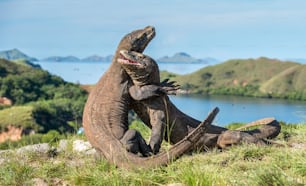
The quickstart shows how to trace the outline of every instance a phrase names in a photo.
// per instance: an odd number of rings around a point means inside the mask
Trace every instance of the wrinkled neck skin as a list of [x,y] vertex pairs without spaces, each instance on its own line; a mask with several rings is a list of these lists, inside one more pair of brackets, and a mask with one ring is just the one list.
[[156,85],[160,83],[159,71],[158,68],[154,68],[153,64],[149,66],[148,65],[145,69],[131,68],[124,67],[125,70],[130,77],[134,85],[138,86],[142,86],[150,84],[154,84]]
[[127,73],[130,77],[131,78],[134,85],[138,86],[142,86],[150,84],[158,84],[159,82],[159,72],[157,67],[157,70],[149,71],[148,72],[148,68],[153,68],[153,66],[149,66],[145,69],[141,69],[143,70],[138,69],[126,68],[125,69]]

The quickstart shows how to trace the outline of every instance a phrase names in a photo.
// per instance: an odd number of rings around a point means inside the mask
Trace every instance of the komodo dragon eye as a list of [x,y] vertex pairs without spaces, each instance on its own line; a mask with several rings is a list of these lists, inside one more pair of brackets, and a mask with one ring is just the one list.
[[144,56],[138,56],[135,58],[139,61],[142,61],[144,58]]

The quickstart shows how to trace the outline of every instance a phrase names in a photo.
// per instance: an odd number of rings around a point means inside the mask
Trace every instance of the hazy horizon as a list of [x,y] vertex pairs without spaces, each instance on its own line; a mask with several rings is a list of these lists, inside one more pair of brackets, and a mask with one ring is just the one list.
[[40,59],[55,55],[62,56],[74,55],[80,59],[94,54],[104,56],[113,54],[121,37],[130,31],[150,25],[155,26],[157,33],[156,37],[147,48],[145,53],[153,57],[171,56],[178,52],[185,52],[196,58],[212,57],[221,60],[237,58],[257,58],[261,56],[280,59],[301,58],[306,59],[306,17],[306,1],[298,0],[285,0],[281,1],[271,0],[237,0],[229,1],[223,0],[215,1],[209,0],[187,2],[180,0],[161,1],[161,0],[144,2],[139,0],[125,1],[100,1],[96,0],[84,1],[77,0],[53,1],[25,0],[1,0],[0,5],[0,40],[0,50],[7,50],[16,48],[29,55]]

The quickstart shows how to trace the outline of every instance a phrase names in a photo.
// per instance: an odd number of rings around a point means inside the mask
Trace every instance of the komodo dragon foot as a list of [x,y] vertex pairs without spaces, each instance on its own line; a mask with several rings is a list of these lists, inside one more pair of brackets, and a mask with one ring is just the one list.
[[[280,133],[281,127],[278,121],[273,118],[264,118],[247,124],[235,130],[228,130],[222,133],[218,138],[217,145],[221,148],[225,148],[225,147],[237,144],[245,143],[252,144],[264,145],[265,144],[271,144],[271,141],[264,140],[266,139],[270,139],[274,138]],[[262,127],[257,129],[252,130],[240,131],[243,129],[250,127],[256,126],[259,125],[263,125]]]

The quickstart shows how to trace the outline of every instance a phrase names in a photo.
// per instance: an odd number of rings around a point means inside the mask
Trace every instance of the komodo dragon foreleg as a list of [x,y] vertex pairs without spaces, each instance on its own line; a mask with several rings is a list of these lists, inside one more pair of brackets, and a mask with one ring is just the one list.
[[[130,129],[125,133],[124,137],[120,140],[122,143],[126,148],[126,150],[135,154],[139,152],[144,156],[146,157],[152,155],[152,153],[156,154],[159,150],[161,142],[163,137],[164,125],[159,125],[152,128],[150,141],[150,145],[148,146],[143,138],[139,132],[134,129]],[[147,85],[139,87],[140,86],[134,86],[134,85],[130,87],[129,91],[132,98],[137,101],[144,101],[148,99],[152,99],[154,97],[162,96],[165,94],[170,93],[172,94],[177,88],[178,87],[172,84],[163,84],[163,86],[151,85]],[[158,117],[162,117],[163,113],[160,113],[157,110],[158,113],[154,114],[154,115]]]

